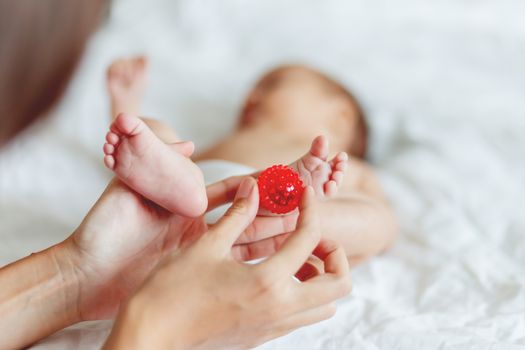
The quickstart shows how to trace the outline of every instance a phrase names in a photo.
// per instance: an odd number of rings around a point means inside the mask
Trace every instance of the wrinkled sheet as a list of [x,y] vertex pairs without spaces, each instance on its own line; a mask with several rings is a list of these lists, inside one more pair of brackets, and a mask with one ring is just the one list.
[[[0,264],[5,264],[64,239],[78,224],[112,176],[102,165],[101,147],[108,122],[108,103],[104,88],[104,70],[111,60],[124,55],[146,53],[151,57],[151,78],[143,112],[173,124],[183,138],[195,140],[200,150],[233,130],[237,111],[251,83],[265,70],[281,62],[303,62],[317,66],[343,81],[363,102],[372,127],[371,159],[400,218],[402,230],[399,240],[389,252],[353,270],[354,294],[340,302],[336,317],[264,345],[261,349],[525,349],[525,23],[525,3],[520,0],[427,0],[284,1],[118,0],[108,21],[92,41],[67,95],[50,117],[0,153]],[[58,333],[36,345],[35,349],[97,349],[104,340],[111,322],[84,323]]]

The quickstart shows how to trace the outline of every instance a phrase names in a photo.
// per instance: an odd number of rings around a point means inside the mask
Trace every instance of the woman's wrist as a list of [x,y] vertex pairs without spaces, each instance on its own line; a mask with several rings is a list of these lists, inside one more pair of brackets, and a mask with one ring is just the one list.
[[[25,346],[58,330],[80,321],[78,309],[79,282],[75,267],[68,251],[67,243],[64,242],[29,256],[0,269],[0,312],[2,316],[0,320],[0,328],[5,337],[2,342],[16,348]],[[19,333],[24,329],[24,334]]]
[[77,263],[73,255],[68,241],[66,240],[41,252],[34,254],[39,258],[45,259],[46,262],[43,261],[34,267],[39,270],[38,273],[41,278],[40,293],[40,297],[35,299],[42,303],[37,306],[41,309],[45,309],[61,319],[62,324],[68,326],[82,321],[79,309],[79,298],[81,283],[79,276]]
[[83,321],[80,309],[80,292],[84,283],[86,282],[83,281],[80,267],[81,261],[73,248],[70,238],[50,248],[50,258],[54,261],[56,270],[62,281],[61,291],[64,304],[68,307],[65,311],[64,317],[70,324],[74,324]]

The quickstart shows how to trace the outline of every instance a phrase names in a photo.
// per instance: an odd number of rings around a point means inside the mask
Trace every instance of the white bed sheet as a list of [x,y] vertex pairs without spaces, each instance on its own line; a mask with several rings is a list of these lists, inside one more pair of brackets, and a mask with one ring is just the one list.
[[[306,62],[326,70],[348,85],[364,102],[373,128],[372,159],[402,222],[402,235],[391,251],[354,270],[355,293],[341,301],[336,317],[265,345],[261,349],[525,349],[525,49],[525,3],[520,0],[426,0],[281,1],[125,0],[117,1],[109,21],[92,42],[65,99],[50,118],[0,153],[0,266],[63,239],[75,228],[111,177],[101,164],[101,149],[109,113],[104,87],[104,69],[112,59],[128,54],[147,53],[151,58],[151,81],[144,112],[172,123],[183,137],[196,141],[200,149],[228,133],[235,123],[235,114],[250,84],[264,70],[280,62]],[[110,322],[83,324],[59,333],[35,346],[39,349],[95,349],[104,341]]]

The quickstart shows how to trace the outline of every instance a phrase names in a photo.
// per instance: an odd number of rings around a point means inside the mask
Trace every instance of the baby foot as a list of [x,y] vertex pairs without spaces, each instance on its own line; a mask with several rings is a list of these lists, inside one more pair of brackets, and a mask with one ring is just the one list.
[[305,186],[312,186],[318,198],[325,198],[334,196],[338,191],[343,179],[344,174],[347,168],[348,155],[344,152],[338,153],[334,158],[329,161],[327,159],[329,151],[329,147],[328,140],[323,136],[318,136],[313,141],[310,149],[308,153],[289,166],[296,170],[299,174]]
[[207,206],[207,200],[203,176],[200,170],[188,157],[193,151],[193,143],[186,143],[165,144],[155,135],[141,119],[121,113],[112,124],[106,136],[107,142],[104,146],[105,157],[104,162],[107,167],[115,172],[118,178],[146,198],[174,213],[189,217],[196,217],[203,214]]
[[107,71],[107,86],[110,99],[112,114],[113,119],[120,113],[126,113],[130,115],[139,115],[147,81],[147,59],[142,56],[132,58],[115,60],[109,67]]

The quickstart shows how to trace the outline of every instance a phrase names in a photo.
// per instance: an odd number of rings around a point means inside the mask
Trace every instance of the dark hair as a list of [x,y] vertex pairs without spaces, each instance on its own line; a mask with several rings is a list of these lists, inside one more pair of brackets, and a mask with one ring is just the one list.
[[107,6],[107,0],[0,0],[0,145],[21,131],[36,119],[44,115],[61,97],[81,57],[88,38],[98,25]]
[[353,125],[353,135],[348,135],[351,141],[350,142],[349,147],[346,151],[351,155],[357,158],[364,159],[366,158],[368,147],[368,126],[363,109],[355,96],[339,82],[327,75],[312,67],[302,64],[286,64],[273,69],[268,73],[264,77],[258,84],[271,84],[275,82],[275,78],[288,71],[298,70],[310,73],[322,80],[323,82],[338,94],[344,97],[347,101],[351,111],[349,112],[355,114],[355,125]]
[[361,159],[365,159],[367,154],[368,148],[368,136],[369,132],[368,125],[363,109],[358,101],[353,94],[352,94],[345,88],[342,85],[331,79],[329,80],[339,88],[343,94],[348,100],[350,104],[354,110],[356,117],[356,123],[354,126],[354,133],[351,141],[350,146],[348,151],[350,155]]
[[368,148],[368,126],[363,109],[355,96],[339,82],[324,74],[316,70],[310,68],[306,68],[315,74],[338,93],[346,99],[353,112],[355,115],[355,123],[352,135],[349,136],[351,140],[347,151],[351,156],[365,160]]

